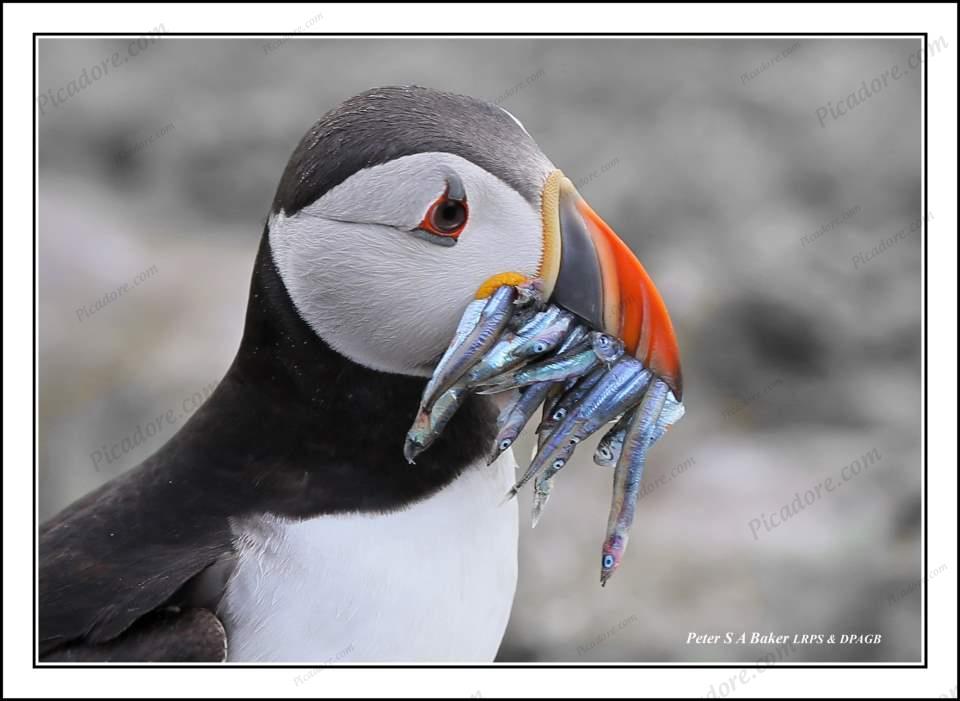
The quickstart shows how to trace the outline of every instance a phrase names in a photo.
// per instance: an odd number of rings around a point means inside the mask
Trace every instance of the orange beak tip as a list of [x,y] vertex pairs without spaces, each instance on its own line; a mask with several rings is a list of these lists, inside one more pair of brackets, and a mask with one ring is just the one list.
[[585,201],[580,200],[578,207],[594,240],[604,280],[607,327],[624,341],[626,348],[666,382],[678,400],[682,398],[682,379],[677,340],[667,308],[656,286],[635,254],[612,229]]
[[677,340],[666,306],[658,290],[635,254],[613,230],[582,198],[571,181],[558,170],[549,176],[543,191],[542,214],[544,226],[544,256],[540,272],[546,283],[546,294],[556,303],[577,315],[587,323],[621,339],[627,351],[665,381],[679,402],[682,397],[682,380]]

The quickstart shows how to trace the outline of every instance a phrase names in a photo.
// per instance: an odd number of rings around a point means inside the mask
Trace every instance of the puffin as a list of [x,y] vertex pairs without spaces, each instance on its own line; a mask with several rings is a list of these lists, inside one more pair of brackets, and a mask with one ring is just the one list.
[[417,86],[388,86],[365,91],[324,114],[298,143],[280,179],[255,257],[243,332],[235,357],[214,391],[173,437],[145,461],[71,504],[39,527],[37,660],[41,663],[83,662],[469,663],[494,661],[510,615],[518,576],[518,506],[502,499],[515,480],[516,460],[509,449],[488,465],[497,416],[496,398],[475,396],[466,401],[436,442],[409,465],[402,449],[426,383],[470,301],[493,292],[505,279],[540,278],[549,299],[593,326],[613,333],[660,375],[679,383],[676,340],[662,299],[637,257],[587,204],[511,113],[484,100]]

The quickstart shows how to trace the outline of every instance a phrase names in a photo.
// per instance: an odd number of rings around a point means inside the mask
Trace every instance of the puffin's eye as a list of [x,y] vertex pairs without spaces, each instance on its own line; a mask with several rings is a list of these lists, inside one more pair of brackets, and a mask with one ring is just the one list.
[[434,235],[457,239],[465,226],[468,218],[468,210],[466,199],[455,199],[450,196],[449,189],[432,204],[419,226],[422,230]]

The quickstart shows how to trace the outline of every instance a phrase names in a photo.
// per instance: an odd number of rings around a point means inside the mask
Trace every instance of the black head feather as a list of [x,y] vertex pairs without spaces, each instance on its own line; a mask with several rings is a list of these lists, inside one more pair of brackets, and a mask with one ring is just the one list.
[[358,171],[405,156],[427,152],[445,152],[461,156],[498,177],[519,192],[530,202],[537,203],[544,176],[552,167],[535,142],[506,111],[495,105],[478,99],[416,86],[375,88],[350,98],[318,120],[302,139],[292,155],[280,182],[272,207],[274,213],[294,214]]

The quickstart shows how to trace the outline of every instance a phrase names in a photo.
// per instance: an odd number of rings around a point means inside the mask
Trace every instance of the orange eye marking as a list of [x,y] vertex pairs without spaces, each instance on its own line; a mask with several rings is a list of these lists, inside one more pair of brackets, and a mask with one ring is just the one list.
[[442,195],[431,205],[419,226],[422,230],[434,235],[457,239],[465,227],[469,217],[469,209],[466,199],[453,199],[449,197],[449,186]]

